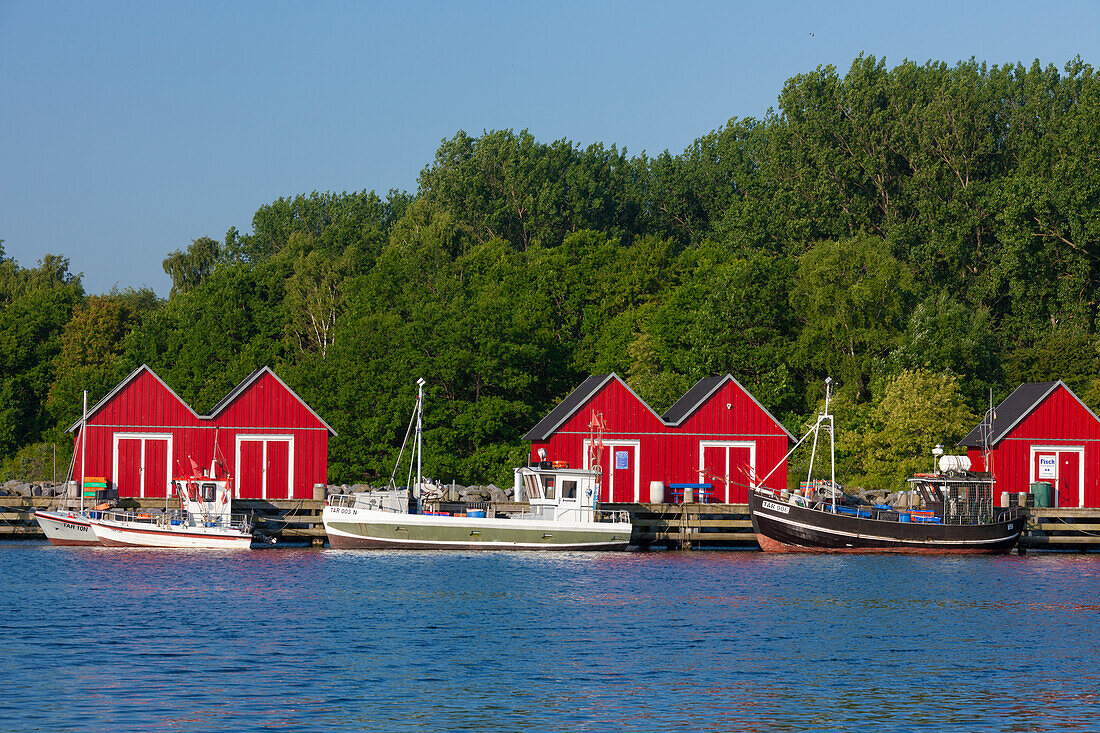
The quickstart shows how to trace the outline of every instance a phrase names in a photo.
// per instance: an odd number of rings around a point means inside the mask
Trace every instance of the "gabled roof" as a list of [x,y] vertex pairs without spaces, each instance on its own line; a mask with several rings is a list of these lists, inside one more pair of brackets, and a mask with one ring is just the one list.
[[[146,364],[142,364],[89,410],[87,417],[89,419],[115,396],[121,392],[143,372],[147,372],[161,384],[172,396],[191,412],[197,420],[210,420],[227,407],[251,385],[267,372],[308,410],[333,436],[337,435],[336,431],[330,426],[303,400],[267,366],[258,369],[247,377],[213,407],[209,415],[199,415]],[[80,427],[82,420],[78,420],[66,430],[72,432]]]
[[726,377],[721,376],[702,378],[675,403],[666,412],[661,418],[665,423],[671,425],[678,425],[688,417],[712,395],[720,388]]
[[614,380],[618,382],[652,413],[657,420],[662,420],[616,373],[599,375],[592,375],[587,378],[571,393],[537,424],[522,437],[524,441],[540,441],[547,440],[551,434],[563,424],[586,402],[597,393],[608,383]]
[[678,427],[728,381],[732,382],[758,406],[792,440],[796,440],[793,435],[731,375],[702,378],[662,416],[658,416],[647,403],[643,400],[615,373],[589,376],[542,420],[522,437],[526,441],[545,441],[583,405],[612,380],[617,381],[626,389],[661,422],[668,427]]
[[[984,420],[959,442],[960,446],[980,448],[988,448],[996,445],[1059,387],[1063,388],[1096,420],[1096,415],[1060,380],[1051,382],[1029,383],[1022,384],[1000,403],[993,411],[992,430]],[[984,433],[990,434],[987,446]]]
[[742,392],[777,425],[783,430],[790,440],[796,440],[795,436],[778,420],[749,392],[730,374],[723,376],[710,377],[702,378],[662,416],[662,420],[671,428],[680,425],[705,403],[728,381],[733,383]]
[[[192,413],[197,419],[201,419],[199,415],[146,364],[142,364],[92,407],[85,418],[89,419],[114,397],[122,391],[143,372],[147,372],[155,379],[178,401]],[[84,418],[78,420],[69,427],[66,432],[72,432],[78,428]]]
[[205,419],[212,419],[225,409],[265,374],[269,374],[310,412],[333,436],[337,435],[336,431],[324,420],[281,379],[267,365],[256,370],[243,380],[213,407]]

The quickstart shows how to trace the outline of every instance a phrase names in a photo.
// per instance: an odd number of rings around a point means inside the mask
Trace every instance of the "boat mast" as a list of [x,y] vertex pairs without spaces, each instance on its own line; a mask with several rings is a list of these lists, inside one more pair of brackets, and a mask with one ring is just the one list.
[[830,490],[832,498],[833,511],[835,514],[836,502],[835,459],[835,438],[834,421],[830,411],[831,383],[831,377],[827,377],[825,381],[826,385],[826,392],[825,413],[823,417],[829,421],[830,451],[831,474],[830,479],[831,483]]
[[80,494],[80,510],[82,514],[84,510],[84,498],[86,461],[86,437],[87,399],[87,390],[83,390],[83,408],[81,426],[81,459],[80,482],[79,490]]
[[416,430],[417,480],[415,487],[415,494],[418,504],[418,512],[419,510],[419,501],[422,491],[422,432],[423,410],[423,401],[424,387],[426,382],[423,378],[419,378],[417,382],[418,388],[417,407]]

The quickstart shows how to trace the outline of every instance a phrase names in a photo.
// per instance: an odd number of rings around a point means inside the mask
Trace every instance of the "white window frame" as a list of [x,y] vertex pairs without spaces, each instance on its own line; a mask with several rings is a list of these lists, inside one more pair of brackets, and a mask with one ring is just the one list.
[[146,441],[151,440],[161,440],[167,442],[165,477],[165,490],[169,496],[171,492],[170,486],[172,477],[173,459],[173,434],[167,433],[115,432],[112,437],[112,482],[117,490],[118,486],[119,468],[119,445],[121,440],[140,440],[139,475],[139,498],[145,498],[145,471]]
[[268,499],[267,468],[268,464],[267,455],[268,442],[287,442],[288,456],[286,498],[293,498],[295,454],[294,449],[294,436],[285,434],[238,434],[235,439],[235,463],[237,479],[234,483],[234,498],[240,498],[241,458],[241,449],[244,442],[262,442],[261,461],[261,499]]
[[1085,506],[1084,500],[1085,484],[1085,451],[1084,446],[1044,445],[1031,445],[1029,456],[1029,484],[1041,480],[1036,477],[1036,456],[1041,453],[1045,454],[1054,453],[1056,457],[1056,468],[1055,489],[1053,493],[1052,502],[1054,506],[1058,507],[1058,486],[1057,482],[1060,478],[1061,470],[1060,453],[1076,453],[1078,457],[1078,505],[1074,508],[1081,508]]
[[[613,484],[614,478],[614,448],[633,448],[634,452],[633,501],[636,503],[640,501],[640,440],[604,440],[602,446],[609,449],[610,465],[607,471],[608,493],[609,498],[614,496]],[[584,470],[589,470],[589,447],[591,443],[591,439],[584,439],[582,444],[583,450],[583,466]]]
[[725,503],[730,503],[730,448],[749,448],[749,463],[752,475],[748,478],[750,487],[755,487],[756,461],[756,441],[749,441],[700,440],[699,444],[698,461],[698,483],[711,483],[704,478],[705,448],[725,448],[725,463],[726,469],[725,484],[726,490]]

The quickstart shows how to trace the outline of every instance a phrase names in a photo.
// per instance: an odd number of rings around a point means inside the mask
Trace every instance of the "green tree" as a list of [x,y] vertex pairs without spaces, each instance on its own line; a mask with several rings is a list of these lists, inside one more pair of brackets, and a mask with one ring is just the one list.
[[879,238],[862,234],[846,240],[820,242],[801,256],[791,295],[791,302],[801,326],[795,345],[795,354],[800,362],[817,374],[832,375],[858,399],[865,399],[873,371],[895,345],[904,323],[906,308],[912,295],[913,284],[911,271],[890,255],[884,242]]
[[24,269],[11,259],[0,262],[0,458],[9,456],[19,448],[39,441],[52,422],[46,408],[47,396],[55,377],[55,358],[60,350],[60,336],[74,309],[84,295],[79,275],[70,274],[68,258],[48,254],[33,269]]
[[120,361],[125,338],[140,321],[142,313],[136,306],[133,297],[112,294],[103,296],[91,296],[74,308],[72,319],[65,325],[59,337],[60,350],[54,360],[55,378],[49,390],[46,406],[49,413],[60,427],[71,423],[80,417],[82,408],[82,391],[88,389],[90,401],[102,398],[126,374],[126,367]]
[[206,236],[193,240],[186,251],[176,250],[170,253],[163,261],[163,269],[172,279],[171,296],[191,290],[200,284],[213,273],[214,269],[222,254],[222,244]]
[[951,448],[976,425],[979,418],[967,405],[956,377],[919,369],[903,371],[883,383],[881,397],[875,401],[862,432],[850,436],[842,445],[861,457],[863,474],[861,480],[871,489],[902,490],[906,476],[932,469],[932,448],[939,444]]

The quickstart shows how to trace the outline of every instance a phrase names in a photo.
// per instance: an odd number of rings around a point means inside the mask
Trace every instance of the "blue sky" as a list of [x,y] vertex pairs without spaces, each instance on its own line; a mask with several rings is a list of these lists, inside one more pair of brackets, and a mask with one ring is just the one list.
[[220,240],[231,225],[248,232],[255,209],[280,197],[314,191],[415,190],[418,172],[431,161],[440,142],[460,130],[529,129],[538,140],[614,144],[633,153],[678,152],[732,117],[761,117],[774,103],[787,78],[832,63],[843,73],[860,52],[897,62],[978,58],[992,65],[1039,60],[1059,67],[1079,53],[1089,64],[1100,65],[1100,2],[864,2],[494,2],[68,2],[0,0],[0,238],[8,256],[30,267],[48,252],[67,256],[91,293],[145,285],[165,296],[171,284],[160,264],[166,254],[205,234]]

